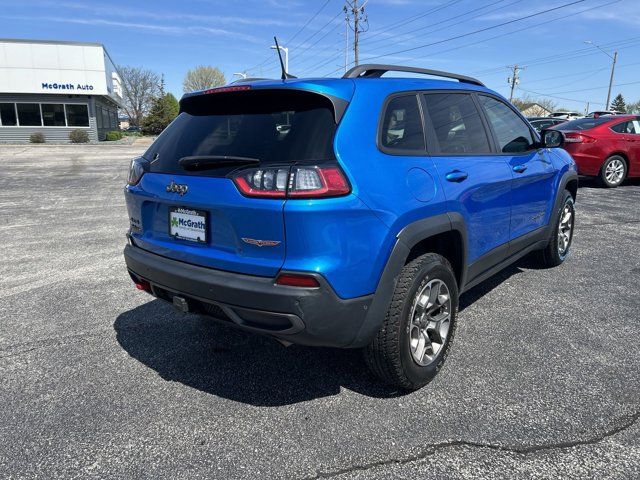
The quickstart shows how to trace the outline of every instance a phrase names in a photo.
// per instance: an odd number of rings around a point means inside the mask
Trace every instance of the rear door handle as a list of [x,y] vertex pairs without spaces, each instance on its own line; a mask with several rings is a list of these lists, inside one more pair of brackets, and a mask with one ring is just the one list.
[[517,165],[513,167],[513,171],[517,173],[522,173],[527,170],[527,166],[523,164],[519,165]]
[[457,170],[454,170],[454,171],[447,173],[445,177],[447,181],[459,183],[467,179],[468,177],[468,173],[466,172],[461,171]]

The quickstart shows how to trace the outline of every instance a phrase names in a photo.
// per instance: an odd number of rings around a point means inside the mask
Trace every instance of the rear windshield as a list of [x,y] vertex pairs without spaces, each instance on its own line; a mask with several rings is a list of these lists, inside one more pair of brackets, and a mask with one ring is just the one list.
[[207,175],[220,175],[220,168],[187,173],[178,162],[181,158],[195,156],[227,156],[259,159],[260,166],[271,165],[312,164],[334,161],[333,142],[336,126],[332,104],[327,98],[317,94],[290,90],[258,90],[252,91],[203,95],[184,99],[181,105],[181,113],[159,137],[143,156],[151,162],[150,172]]
[[555,130],[567,131],[582,130],[588,130],[597,126],[612,121],[611,117],[600,117],[598,118],[586,118],[570,121],[554,127]]

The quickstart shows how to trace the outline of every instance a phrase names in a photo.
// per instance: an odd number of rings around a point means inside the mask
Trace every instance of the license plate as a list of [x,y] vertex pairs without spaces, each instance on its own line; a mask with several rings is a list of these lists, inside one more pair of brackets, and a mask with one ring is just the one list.
[[202,243],[206,243],[207,239],[207,216],[206,212],[180,207],[174,207],[169,209],[169,232],[172,237],[180,239]]

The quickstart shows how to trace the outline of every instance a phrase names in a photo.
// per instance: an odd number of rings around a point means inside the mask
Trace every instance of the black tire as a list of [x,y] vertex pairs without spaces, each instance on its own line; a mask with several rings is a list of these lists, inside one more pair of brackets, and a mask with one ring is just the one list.
[[[542,267],[551,268],[561,265],[566,259],[570,252],[573,235],[575,228],[575,203],[571,193],[565,190],[563,200],[553,220],[551,235],[548,245],[539,253],[539,261]],[[559,227],[566,208],[570,209],[571,215],[571,230],[569,236],[568,245],[562,254],[559,247]]]
[[[445,258],[437,254],[427,253],[406,264],[400,274],[388,311],[382,326],[372,341],[364,350],[365,360],[371,371],[386,383],[394,387],[409,390],[419,389],[433,379],[444,363],[452,344],[455,332],[458,307],[458,286],[451,266]],[[446,285],[451,302],[448,311],[450,315],[448,335],[431,362],[424,366],[417,364],[411,352],[410,337],[412,308],[419,292],[432,280],[439,280]]]
[[[613,155],[606,159],[601,168],[599,179],[601,185],[607,188],[615,188],[619,186],[625,179],[627,174],[627,164],[624,158],[618,155]],[[613,180],[607,179],[607,170],[615,161],[617,166],[621,164],[622,172],[622,176]]]

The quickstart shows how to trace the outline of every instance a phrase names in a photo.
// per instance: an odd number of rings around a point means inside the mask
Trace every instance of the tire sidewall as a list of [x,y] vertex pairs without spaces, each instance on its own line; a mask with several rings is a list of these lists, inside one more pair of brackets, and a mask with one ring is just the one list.
[[[423,386],[431,380],[441,368],[451,347],[455,335],[458,305],[458,290],[456,281],[450,269],[443,263],[431,261],[422,266],[416,275],[403,303],[399,340],[400,344],[400,361],[406,376],[415,387]],[[448,287],[451,298],[451,314],[449,335],[436,360],[425,366],[420,366],[415,362],[411,353],[409,340],[410,332],[412,306],[416,295],[428,282],[435,279],[442,280]]]
[[[617,155],[613,155],[606,159],[602,166],[600,175],[600,179],[606,187],[611,188],[615,188],[621,185],[624,181],[627,175],[627,165],[625,161],[621,156]],[[622,162],[624,169],[624,173],[622,178],[620,182],[614,184],[609,182],[606,178],[606,169],[609,164],[615,160],[619,160]]]

